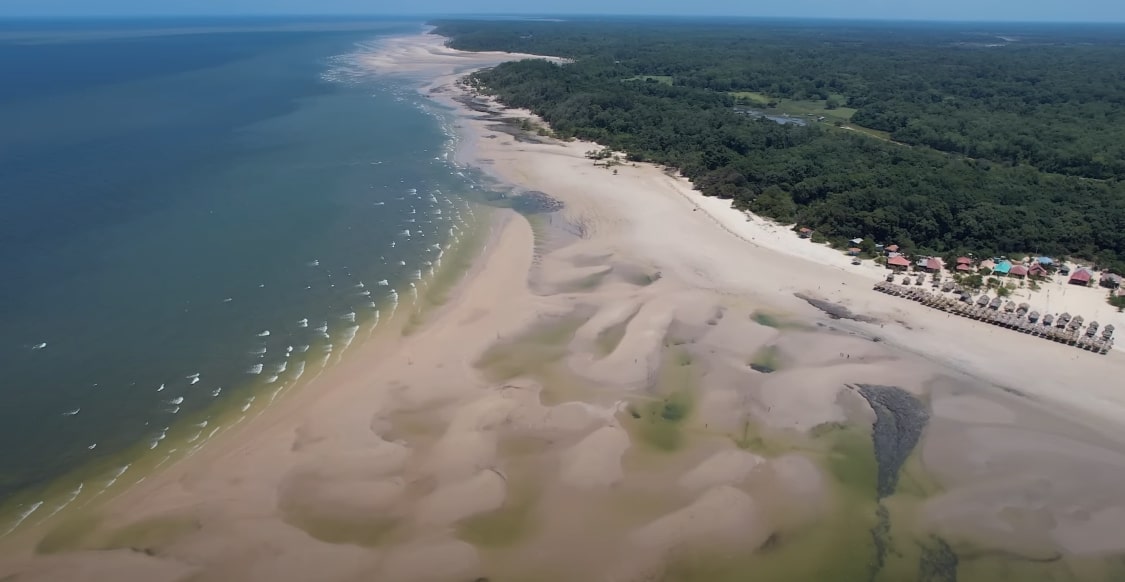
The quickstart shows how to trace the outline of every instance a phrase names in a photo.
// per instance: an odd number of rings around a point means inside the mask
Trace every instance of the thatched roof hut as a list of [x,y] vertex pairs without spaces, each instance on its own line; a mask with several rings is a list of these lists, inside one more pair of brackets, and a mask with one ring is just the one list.
[[1025,313],[1030,309],[1030,305],[1027,303],[1020,303],[1017,308],[1017,311],[1020,312]]
[[989,304],[989,298],[987,294],[983,294],[977,299],[976,304],[981,307],[987,307]]
[[970,293],[962,291],[960,295],[960,300],[967,303],[971,303],[972,301],[972,297]]
[[1031,311],[1028,315],[1028,319],[1032,322],[1036,322],[1039,319],[1040,315],[1038,311]]
[[1003,301],[1000,297],[996,297],[989,303],[989,308],[995,310],[999,310],[1003,302]]
[[1015,311],[1016,307],[1016,303],[1013,301],[1008,301],[1004,306],[1004,311],[1010,313]]
[[1054,320],[1055,319],[1053,314],[1046,314],[1042,319],[1042,324],[1045,326],[1051,326]]
[[1110,340],[1114,333],[1115,329],[1114,324],[1108,324],[1103,330],[1102,336],[1103,340]]
[[1087,327],[1085,336],[1093,338],[1096,335],[1100,324],[1096,321],[1092,321]]

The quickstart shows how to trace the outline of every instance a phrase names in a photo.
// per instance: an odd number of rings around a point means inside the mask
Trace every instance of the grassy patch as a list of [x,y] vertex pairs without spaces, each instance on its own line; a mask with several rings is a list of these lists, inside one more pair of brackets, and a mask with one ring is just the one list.
[[50,554],[78,550],[85,546],[100,523],[100,517],[90,514],[68,517],[56,525],[36,544],[35,552],[42,554]]
[[624,320],[616,324],[609,326],[601,331],[595,339],[595,347],[600,355],[605,356],[613,352],[618,346],[625,336],[629,323],[633,320],[639,310],[634,312]]
[[781,369],[781,363],[780,352],[776,346],[771,345],[762,347],[750,360],[748,365],[755,370],[764,373],[771,373]]
[[751,319],[757,323],[764,326],[780,329],[784,327],[784,322],[775,315],[762,311],[756,311],[751,314]]
[[360,518],[334,518],[310,516],[299,512],[288,512],[286,522],[306,532],[312,537],[324,542],[335,544],[350,544],[367,547],[374,547],[392,540],[391,535],[400,523],[399,519],[388,516],[379,516],[366,519]]
[[513,339],[500,342],[487,350],[475,364],[480,369],[493,381],[500,382],[527,375],[535,375],[543,371],[546,366],[561,359],[566,355],[568,345],[577,330],[589,319],[585,316],[572,315],[537,325]]
[[690,418],[695,406],[695,374],[690,353],[684,349],[675,349],[665,355],[658,380],[657,393],[662,396],[630,404],[629,413],[634,422],[629,423],[636,437],[642,442],[659,451],[669,452],[681,449],[684,439],[683,426]]
[[763,456],[769,457],[779,455],[789,450],[788,446],[780,442],[768,439],[761,431],[760,427],[747,418],[743,423],[740,432],[731,436],[732,441],[741,449]]
[[155,549],[167,545],[188,534],[198,531],[201,526],[194,518],[177,517],[162,517],[143,520],[123,527],[109,534],[101,548],[106,549],[120,549],[124,548],[141,549]]
[[504,505],[493,511],[467,518],[458,524],[457,529],[460,538],[479,547],[494,548],[514,545],[534,532],[534,509],[539,496],[537,488],[527,479],[509,478],[508,482],[509,490]]

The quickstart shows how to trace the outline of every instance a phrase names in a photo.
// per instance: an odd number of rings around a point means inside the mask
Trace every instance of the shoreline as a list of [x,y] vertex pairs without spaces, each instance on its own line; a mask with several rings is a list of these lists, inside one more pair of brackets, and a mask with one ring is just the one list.
[[[902,541],[887,568],[916,572],[920,544],[939,534],[1003,565],[1028,558],[1052,569],[1058,552],[1090,556],[1116,549],[1114,516],[1125,509],[1125,498],[1088,496],[1125,478],[1124,398],[1111,382],[1124,368],[1120,357],[1075,353],[987,326],[940,317],[915,303],[885,303],[868,278],[746,240],[697,203],[679,180],[650,165],[621,166],[615,176],[583,157],[593,143],[521,140],[490,128],[495,118],[528,115],[489,104],[490,115],[464,107],[456,100],[465,71],[525,55],[453,52],[439,37],[424,34],[390,39],[364,61],[375,72],[431,80],[419,90],[453,113],[458,132],[455,161],[521,191],[541,191],[563,205],[533,222],[504,209],[492,215],[487,240],[443,303],[415,326],[403,309],[394,318],[410,329],[389,325],[278,405],[86,515],[75,515],[27,535],[0,572],[23,580],[210,580],[449,582],[470,579],[545,579],[553,571],[577,578],[648,579],[674,564],[672,552],[738,549],[712,558],[735,571],[815,575],[866,566],[878,550],[871,535],[877,506],[888,511],[884,524]],[[815,296],[876,320],[873,324],[832,319],[798,295]],[[912,423],[890,449],[871,439],[895,423],[892,414]],[[1058,383],[1080,364],[1086,377],[1085,394]],[[1014,514],[1032,525],[1007,536],[991,535]],[[50,539],[52,552],[35,554],[36,535]]]

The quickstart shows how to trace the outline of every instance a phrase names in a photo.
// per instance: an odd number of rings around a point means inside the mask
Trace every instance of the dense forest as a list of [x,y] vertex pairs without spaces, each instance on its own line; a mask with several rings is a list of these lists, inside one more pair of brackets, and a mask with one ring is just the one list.
[[[1125,269],[1125,65],[1125,29],[1093,26],[1054,29],[1029,25],[1004,33],[939,25],[858,25],[763,22],[579,20],[575,21],[449,21],[436,23],[455,47],[470,50],[507,50],[569,57],[575,62],[560,66],[541,61],[512,62],[475,74],[470,81],[511,105],[530,109],[543,117],[560,136],[592,140],[628,152],[631,158],[676,167],[706,194],[724,197],[763,215],[815,228],[830,239],[870,237],[920,251],[1073,255]],[[775,123],[767,118],[743,115],[740,105],[803,116],[804,125]]]

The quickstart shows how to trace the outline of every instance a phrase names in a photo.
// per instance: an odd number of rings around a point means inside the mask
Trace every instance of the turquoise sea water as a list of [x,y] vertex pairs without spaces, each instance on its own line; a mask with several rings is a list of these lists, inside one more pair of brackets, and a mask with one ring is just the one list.
[[[157,455],[175,440],[166,436],[189,417],[199,427],[190,442],[204,442],[212,430],[205,413],[223,401],[237,407],[257,406],[335,358],[398,302],[409,302],[414,283],[434,268],[472,212],[462,195],[475,186],[447,161],[451,142],[448,121],[429,109],[411,87],[361,75],[353,56],[383,35],[419,31],[417,23],[243,22],[150,23],[0,24],[0,317],[0,506],[20,502],[13,516],[38,518],[32,492],[56,478],[143,443]],[[120,468],[77,491],[86,496],[112,481]]]

